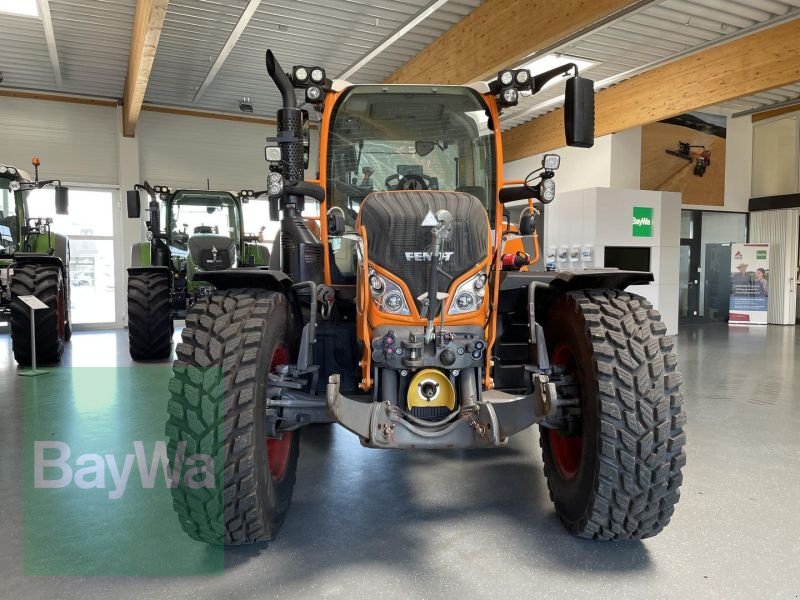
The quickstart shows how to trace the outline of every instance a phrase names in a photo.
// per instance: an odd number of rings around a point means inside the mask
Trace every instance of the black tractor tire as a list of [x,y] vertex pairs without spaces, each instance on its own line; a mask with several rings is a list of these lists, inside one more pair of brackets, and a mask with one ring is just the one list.
[[172,489],[173,505],[183,529],[191,538],[211,544],[240,545],[272,540],[282,525],[291,502],[299,453],[299,431],[284,433],[281,437],[268,439],[265,402],[268,373],[278,365],[293,362],[296,344],[289,303],[282,293],[266,290],[235,289],[217,292],[196,302],[189,311],[174,365],[166,428],[170,461],[175,464],[179,443],[186,442],[185,455],[200,454],[212,457],[217,477],[217,489],[191,489],[184,484]]
[[24,367],[32,364],[32,347],[30,309],[18,296],[32,295],[46,304],[48,308],[35,311],[36,356],[37,364],[53,364],[60,361],[64,352],[65,334],[66,293],[63,276],[59,266],[50,264],[24,263],[15,265],[11,282],[11,296],[10,319],[13,353],[16,361]]
[[130,357],[134,360],[155,360],[169,358],[172,350],[172,336],[174,331],[171,310],[170,277],[168,272],[146,272],[142,273],[128,273],[128,321]]
[[559,396],[575,398],[580,408],[579,426],[570,430],[540,429],[540,442],[549,492],[559,517],[568,530],[577,536],[599,540],[631,540],[654,536],[668,524],[678,501],[685,456],[685,414],[673,338],[666,335],[666,327],[652,304],[642,297],[619,290],[593,290],[567,293],[556,298],[548,311],[545,332],[552,365],[564,368],[567,376],[558,387]]

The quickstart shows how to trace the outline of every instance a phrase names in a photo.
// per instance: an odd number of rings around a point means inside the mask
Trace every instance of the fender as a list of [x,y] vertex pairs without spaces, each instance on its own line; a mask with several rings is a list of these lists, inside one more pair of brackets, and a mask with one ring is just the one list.
[[29,263],[33,263],[53,265],[57,266],[64,272],[64,261],[58,256],[44,253],[32,252],[16,252],[13,256],[12,269],[15,264]]
[[215,271],[203,271],[202,279],[220,290],[235,288],[255,288],[266,289],[285,293],[291,291],[293,283],[289,276],[281,271],[264,268],[240,268]]

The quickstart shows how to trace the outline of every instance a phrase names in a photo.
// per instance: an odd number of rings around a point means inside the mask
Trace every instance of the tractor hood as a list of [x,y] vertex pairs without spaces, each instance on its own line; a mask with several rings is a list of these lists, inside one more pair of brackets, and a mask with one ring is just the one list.
[[[225,236],[210,234],[199,234],[191,237],[188,242],[188,253],[195,270],[200,271],[217,271],[235,267],[237,263],[237,251],[235,241]],[[188,279],[193,279],[194,273],[190,270]]]

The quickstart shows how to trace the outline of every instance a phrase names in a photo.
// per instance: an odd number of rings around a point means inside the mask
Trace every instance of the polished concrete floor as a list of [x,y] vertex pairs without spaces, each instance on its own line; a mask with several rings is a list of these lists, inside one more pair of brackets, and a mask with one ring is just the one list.
[[[321,426],[305,431],[293,507],[277,540],[271,544],[226,551],[221,575],[180,577],[27,577],[24,563],[23,492],[24,471],[23,378],[17,377],[7,334],[0,337],[0,598],[460,598],[800,598],[800,332],[795,328],[731,329],[715,325],[685,327],[678,338],[688,412],[688,458],[681,498],[671,525],[659,537],[636,543],[599,543],[572,538],[562,530],[547,496],[535,428],[516,436],[507,448],[491,452],[402,453],[363,449],[346,430]],[[129,366],[125,332],[82,332],[73,336],[64,366]],[[105,536],[109,553],[115,551],[113,528],[87,534]],[[76,413],[86,426],[91,426],[92,409]]]

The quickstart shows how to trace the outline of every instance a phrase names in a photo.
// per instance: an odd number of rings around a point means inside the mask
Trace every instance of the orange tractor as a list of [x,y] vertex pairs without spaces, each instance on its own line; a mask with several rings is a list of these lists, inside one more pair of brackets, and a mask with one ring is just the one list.
[[[173,488],[174,507],[187,534],[208,543],[243,544],[272,539],[287,514],[295,481],[301,430],[306,424],[333,421],[347,428],[369,448],[456,449],[500,447],[516,434],[538,423],[546,480],[559,517],[572,534],[602,540],[640,539],[657,534],[669,521],[678,498],[684,462],[684,412],[673,342],[657,312],[646,299],[624,291],[627,286],[652,281],[651,273],[605,270],[547,273],[509,247],[535,232],[539,203],[553,202],[559,157],[551,153],[525,181],[504,180],[499,112],[517,103],[520,93],[536,93],[551,78],[566,75],[565,130],[569,145],[589,148],[594,142],[594,83],[581,77],[572,63],[536,76],[525,69],[501,71],[494,81],[467,86],[429,85],[356,85],[328,79],[323,68],[296,66],[287,74],[268,50],[266,66],[284,101],[277,115],[277,136],[267,141],[267,189],[273,218],[281,221],[272,268],[208,272],[206,279],[216,290],[190,307],[175,363],[166,429],[173,466],[190,455],[207,457],[205,484],[182,482]],[[298,107],[297,90],[321,115],[318,176],[307,179],[308,113]],[[302,214],[307,201],[320,203],[318,235],[310,230]],[[507,223],[505,206],[525,206],[519,223]]]

